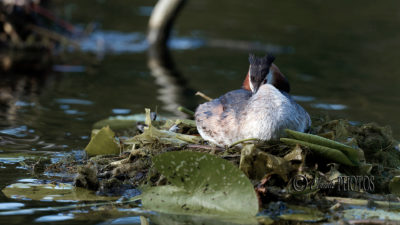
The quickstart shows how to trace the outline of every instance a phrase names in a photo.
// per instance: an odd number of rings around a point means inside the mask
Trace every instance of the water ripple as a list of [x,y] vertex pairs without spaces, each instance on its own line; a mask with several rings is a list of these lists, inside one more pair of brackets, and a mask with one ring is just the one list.
[[[141,32],[132,32],[128,33],[113,31],[97,30],[79,42],[81,51],[97,53],[101,58],[104,53],[112,54],[133,53],[142,53],[148,50],[149,45],[146,39],[146,35]],[[169,39],[168,46],[174,50],[189,50],[204,47],[215,47],[242,50],[253,50],[266,51],[275,54],[287,53],[289,54],[294,53],[294,48],[289,46],[282,46],[269,43],[265,43],[241,40],[219,39],[210,39],[199,37],[190,37],[174,36]]]
[[343,110],[347,108],[347,106],[340,104],[331,104],[323,103],[319,103],[317,104],[311,104],[311,105],[313,108],[329,110]]
[[26,125],[23,125],[21,126],[0,130],[0,133],[3,134],[11,135],[17,137],[26,137],[26,133],[28,130]]
[[73,214],[69,214],[65,215],[60,213],[61,214],[53,215],[49,215],[40,217],[35,220],[35,222],[48,222],[63,221],[67,220],[74,219],[74,215]]
[[13,210],[21,208],[25,206],[25,204],[17,202],[3,202],[5,203],[0,203],[0,210]]
[[56,102],[62,104],[69,104],[86,105],[93,105],[93,102],[88,100],[79,99],[67,98],[58,98],[57,100],[56,98]]

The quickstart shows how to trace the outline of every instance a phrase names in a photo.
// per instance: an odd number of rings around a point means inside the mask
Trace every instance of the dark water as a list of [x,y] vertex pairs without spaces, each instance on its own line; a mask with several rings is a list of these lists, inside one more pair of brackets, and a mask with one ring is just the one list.
[[[176,24],[170,44],[174,61],[191,89],[201,91],[212,97],[216,97],[227,91],[240,87],[248,68],[247,56],[250,51],[262,55],[267,51],[277,55],[276,63],[291,83],[293,96],[314,116],[328,115],[360,122],[374,121],[382,125],[391,125],[395,137],[400,137],[400,121],[397,117],[400,112],[400,72],[398,65],[400,42],[400,14],[398,10],[400,2],[394,0],[383,3],[372,1],[322,1],[318,0],[296,1],[215,1],[189,1]],[[4,154],[41,151],[61,158],[64,152],[81,151],[87,143],[93,123],[110,115],[141,113],[145,107],[151,107],[166,115],[173,115],[160,99],[157,85],[147,66],[146,43],[145,38],[147,22],[155,1],[98,0],[94,1],[54,1],[54,9],[57,14],[77,25],[96,24],[96,30],[89,36],[81,41],[81,50],[68,52],[61,64],[76,66],[67,68],[58,66],[36,74],[18,72],[0,76],[0,94],[2,101],[0,108],[0,189],[20,179],[32,177],[29,172],[21,167],[18,160],[6,158]],[[8,199],[0,194],[0,202],[22,202],[27,207],[41,207],[55,204],[46,202],[22,201]],[[10,217],[6,222],[14,224],[35,220],[43,214],[33,214],[22,218]],[[194,106],[203,100],[193,96],[180,96],[179,101]]]

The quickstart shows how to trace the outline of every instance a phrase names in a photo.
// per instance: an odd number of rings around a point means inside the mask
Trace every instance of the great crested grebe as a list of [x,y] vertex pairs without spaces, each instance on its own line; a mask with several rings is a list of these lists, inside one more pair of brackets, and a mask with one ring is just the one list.
[[276,65],[272,64],[274,60],[274,56],[267,56],[260,58],[250,55],[249,57],[250,67],[242,87],[242,89],[231,91],[218,98],[200,105],[197,109],[195,115],[197,128],[201,136],[206,140],[220,146],[228,146],[243,139],[256,138],[264,141],[277,139],[285,135],[283,130],[287,128],[298,131],[304,132],[308,130],[311,124],[310,118],[307,112],[289,96],[290,86],[287,80]]

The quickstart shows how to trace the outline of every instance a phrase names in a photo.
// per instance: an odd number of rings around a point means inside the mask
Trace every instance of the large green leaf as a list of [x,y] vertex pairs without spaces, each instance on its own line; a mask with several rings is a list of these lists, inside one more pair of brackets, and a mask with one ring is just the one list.
[[153,158],[154,165],[157,170],[167,178],[171,185],[153,187],[145,190],[141,196],[142,202],[144,207],[155,211],[178,214],[212,214],[227,215],[235,217],[254,217],[258,211],[258,201],[253,186],[248,178],[238,168],[228,161],[224,160],[213,155],[196,152],[168,152],[157,156]]

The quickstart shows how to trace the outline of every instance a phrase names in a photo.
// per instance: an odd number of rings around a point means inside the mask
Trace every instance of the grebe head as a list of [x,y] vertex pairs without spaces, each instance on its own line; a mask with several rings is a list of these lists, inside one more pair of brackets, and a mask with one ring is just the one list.
[[290,91],[290,85],[288,81],[285,76],[281,73],[279,69],[276,65],[272,63],[276,57],[270,56],[266,56],[262,58],[258,58],[251,54],[250,54],[249,58],[250,66],[249,70],[245,79],[242,86],[243,89],[254,92],[253,94],[257,92],[258,88],[262,85],[267,83],[272,85],[279,90],[289,93]]
[[251,93],[256,93],[258,89],[265,81],[270,69],[270,67],[275,58],[274,56],[270,55],[261,58],[257,57],[253,54],[249,54],[249,62],[250,64],[248,72],[245,80],[243,84],[243,89],[244,89],[248,90],[253,92]]

